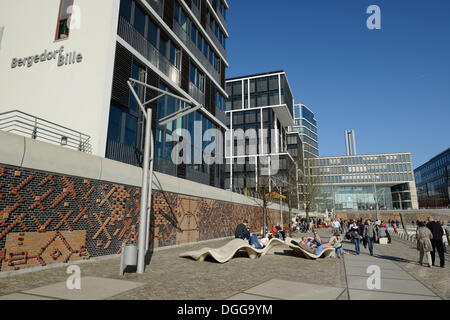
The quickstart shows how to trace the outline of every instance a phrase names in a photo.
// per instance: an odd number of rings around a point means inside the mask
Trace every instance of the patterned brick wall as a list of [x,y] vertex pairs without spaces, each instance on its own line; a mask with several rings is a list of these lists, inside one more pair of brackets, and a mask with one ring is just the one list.
[[[138,238],[140,188],[76,177],[72,177],[8,166],[0,165],[0,271],[15,270],[26,268],[120,253],[121,243]],[[236,226],[243,218],[250,220],[252,229],[261,229],[263,224],[262,209],[256,206],[244,205],[164,192],[154,192],[153,197],[153,205],[150,236],[151,247],[155,248],[232,236]],[[279,210],[268,210],[268,224],[272,225],[279,221]],[[288,223],[287,214],[284,222]]]
[[136,228],[139,212],[139,188],[124,186],[81,178],[64,176],[31,170],[4,166],[0,166],[0,271],[15,270],[35,266],[43,266],[54,263],[106,255],[117,254],[120,250],[122,241],[126,242],[137,236]]

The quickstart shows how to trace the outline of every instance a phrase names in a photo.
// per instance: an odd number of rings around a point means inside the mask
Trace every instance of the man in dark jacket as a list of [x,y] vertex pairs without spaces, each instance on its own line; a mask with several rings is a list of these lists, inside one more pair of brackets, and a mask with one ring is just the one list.
[[444,246],[442,238],[443,238],[443,231],[442,226],[431,217],[428,218],[428,224],[425,226],[430,230],[433,235],[433,239],[431,240],[432,248],[431,255],[433,267],[435,264],[435,258],[436,248],[437,250],[439,255],[440,261],[440,267],[445,268]]
[[377,239],[377,233],[374,224],[370,221],[372,220],[368,219],[365,226],[364,230],[363,237],[367,239],[368,247],[369,247],[370,255],[373,256],[373,244]]
[[239,224],[236,228],[235,233],[235,238],[237,239],[250,240],[250,233],[248,227],[248,221],[244,219],[243,223]]

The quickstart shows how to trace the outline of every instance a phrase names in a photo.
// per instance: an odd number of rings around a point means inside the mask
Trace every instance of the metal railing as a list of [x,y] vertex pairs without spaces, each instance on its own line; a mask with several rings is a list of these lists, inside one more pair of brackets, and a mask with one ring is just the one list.
[[204,93],[197,87],[191,82],[189,82],[189,95],[194,98],[197,102],[203,105],[205,105],[205,93]]
[[[223,15],[222,14],[218,9],[217,6],[215,9],[214,7],[211,1],[212,0],[206,0],[212,5],[210,6],[214,8],[214,11],[217,15],[220,21],[225,28],[227,28],[227,22]],[[219,1],[221,0],[216,0]]]
[[201,12],[199,8],[194,4],[194,1],[192,1],[191,6],[191,10],[199,22],[200,20],[201,22]]
[[0,113],[0,130],[21,134],[36,140],[42,140],[90,154],[92,153],[92,147],[90,143],[90,136],[77,131],[26,113],[16,110],[12,110],[4,113]]
[[210,27],[208,23],[205,28],[207,33],[223,56],[226,59],[227,56],[226,51],[222,44],[216,36],[213,30]]
[[164,1],[162,0],[145,0],[158,14],[161,17],[163,17],[163,9]]
[[107,139],[106,153],[105,157],[109,159],[117,161],[138,167],[142,167],[142,153],[136,148],[127,145],[120,142],[109,139]]
[[209,61],[195,43],[194,44],[188,34],[184,31],[178,22],[174,19],[173,26],[173,31],[183,42],[199,61],[204,68],[206,69],[216,82],[221,83],[221,78],[220,74]]
[[165,56],[161,55],[159,51],[143,36],[127,21],[123,17],[119,17],[118,35],[131,45],[135,49],[146,58],[155,66],[175,83],[180,85],[180,70],[173,65]]

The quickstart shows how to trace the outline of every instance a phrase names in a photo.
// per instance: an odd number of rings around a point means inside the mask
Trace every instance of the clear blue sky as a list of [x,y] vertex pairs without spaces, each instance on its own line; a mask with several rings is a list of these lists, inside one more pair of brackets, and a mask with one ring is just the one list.
[[[230,8],[227,14],[229,37],[227,44],[229,67],[226,78],[281,69],[286,71],[296,102],[302,102],[315,112],[319,129],[320,156],[345,155],[344,130],[355,129],[358,154],[402,152],[412,152],[414,169],[450,146],[450,0],[277,0],[228,0]],[[368,30],[366,25],[368,5],[378,5],[381,9],[381,30]]]

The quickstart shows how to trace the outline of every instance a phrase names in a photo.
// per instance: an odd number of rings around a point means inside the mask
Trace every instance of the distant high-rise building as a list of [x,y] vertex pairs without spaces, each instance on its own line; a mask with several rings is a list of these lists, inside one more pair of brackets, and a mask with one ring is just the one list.
[[349,156],[355,156],[357,155],[356,148],[356,144],[355,131],[353,130],[346,130],[345,133],[346,151],[346,155]]
[[450,147],[447,150],[435,156],[431,160],[414,170],[417,187],[417,194],[420,208],[450,208]]
[[289,131],[293,131],[299,133],[303,143],[304,158],[317,158],[319,155],[318,134],[317,125],[317,121],[313,112],[303,104],[295,104],[294,107],[294,119],[295,125],[289,128]]

